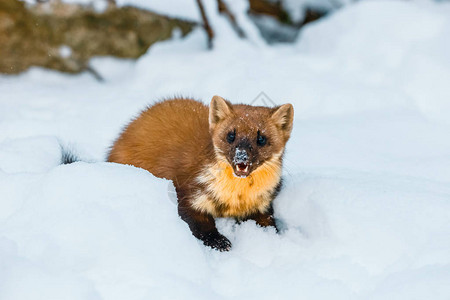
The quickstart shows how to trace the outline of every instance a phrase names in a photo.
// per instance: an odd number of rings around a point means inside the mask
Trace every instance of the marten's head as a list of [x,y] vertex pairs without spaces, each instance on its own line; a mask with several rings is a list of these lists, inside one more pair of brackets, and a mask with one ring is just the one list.
[[292,104],[286,104],[273,108],[245,105],[234,105],[218,96],[213,96],[209,110],[209,126],[215,151],[218,159],[228,162],[233,169],[235,175],[239,177],[246,177],[263,165],[269,165],[274,163],[281,164],[282,155],[284,151],[285,145],[289,138],[292,129],[294,112]]

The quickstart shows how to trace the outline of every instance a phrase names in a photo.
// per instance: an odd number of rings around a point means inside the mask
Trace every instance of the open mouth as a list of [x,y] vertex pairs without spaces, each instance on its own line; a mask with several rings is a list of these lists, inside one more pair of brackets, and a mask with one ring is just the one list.
[[245,163],[239,163],[235,165],[235,174],[240,177],[247,177],[249,174],[249,164]]

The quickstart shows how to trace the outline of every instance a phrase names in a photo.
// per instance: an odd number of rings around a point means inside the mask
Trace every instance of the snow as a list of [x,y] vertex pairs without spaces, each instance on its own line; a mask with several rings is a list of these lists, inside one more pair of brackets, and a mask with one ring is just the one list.
[[[357,1],[349,0],[281,0],[282,7],[288,12],[291,20],[296,23],[301,23],[304,19],[305,15],[304,14],[306,9],[312,9],[324,12],[328,12],[347,6],[351,5]],[[441,1],[444,2],[449,0],[411,0],[417,3],[424,3],[426,4],[433,1],[437,2]],[[365,1],[374,1],[372,0],[362,0]]]
[[65,45],[59,48],[59,53],[61,57],[66,58],[70,57],[72,54],[72,50],[69,46]]
[[304,20],[305,14],[306,9],[311,8],[316,10],[325,12],[330,11],[334,9],[338,6],[349,4],[349,1],[345,0],[281,0],[283,9],[288,12],[291,20],[296,23],[300,23]]
[[[196,1],[175,0],[166,1],[158,0],[160,1],[137,0],[115,0],[117,6],[132,6],[150,10],[160,14],[185,19],[196,21],[200,21],[201,19],[200,12],[198,7]],[[108,5],[108,0],[62,0],[60,2],[76,4],[89,5],[97,11],[102,12],[106,10]],[[35,4],[37,0],[20,0],[30,4]],[[210,5],[215,3],[211,3]]]
[[[450,126],[449,122],[450,76],[450,5],[444,4],[385,1],[366,1],[349,6],[305,28],[294,45],[267,46],[245,15],[246,6],[238,2],[232,7],[249,35],[248,41],[237,38],[227,21],[217,16],[210,18],[218,33],[214,51],[207,51],[204,32],[197,30],[185,38],[159,43],[137,61],[95,58],[91,65],[106,78],[104,83],[96,82],[90,74],[72,76],[36,68],[17,76],[0,76],[0,300],[53,299],[307,299],[450,299]],[[286,152],[284,173],[285,186],[275,203],[275,211],[282,233],[257,227],[253,221],[238,224],[226,219],[218,220],[218,229],[234,243],[231,252],[221,253],[206,248],[192,236],[186,224],[178,217],[171,183],[135,167],[104,162],[106,151],[125,124],[146,106],[161,98],[177,95],[193,96],[208,102],[216,93],[235,102],[256,103],[267,101],[257,97],[262,91],[276,104],[293,103],[295,111],[294,130]],[[60,166],[61,146],[75,151],[85,161]]]

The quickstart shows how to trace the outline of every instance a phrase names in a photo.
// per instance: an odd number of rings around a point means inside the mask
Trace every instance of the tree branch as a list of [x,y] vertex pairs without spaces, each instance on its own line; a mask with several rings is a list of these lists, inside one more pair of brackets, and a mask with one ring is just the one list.
[[207,34],[208,38],[208,48],[212,50],[213,44],[214,32],[210,25],[207,17],[205,12],[203,4],[201,0],[197,0],[197,2],[201,15],[203,22],[203,26]]
[[232,12],[228,9],[228,7],[224,1],[222,0],[217,0],[218,7],[219,13],[224,14],[227,16],[233,28],[237,33],[240,38],[244,38],[246,37],[245,33],[242,29],[238,24],[235,17]]

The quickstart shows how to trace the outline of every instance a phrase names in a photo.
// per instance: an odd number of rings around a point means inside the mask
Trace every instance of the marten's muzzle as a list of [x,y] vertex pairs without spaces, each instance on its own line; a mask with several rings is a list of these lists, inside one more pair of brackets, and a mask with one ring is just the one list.
[[234,172],[237,176],[242,177],[247,177],[250,173],[250,167],[251,165],[246,149],[236,148],[235,155],[233,160],[233,164]]

